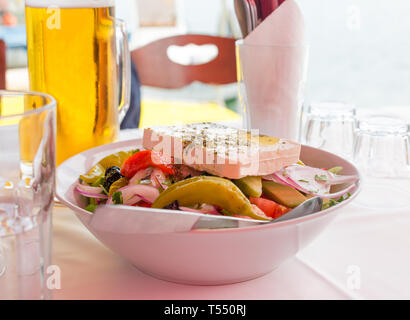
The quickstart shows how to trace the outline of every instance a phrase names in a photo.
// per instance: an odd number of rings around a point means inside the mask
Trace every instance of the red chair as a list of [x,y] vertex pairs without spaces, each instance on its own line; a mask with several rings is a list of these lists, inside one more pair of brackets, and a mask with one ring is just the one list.
[[[141,84],[158,88],[175,89],[184,87],[195,81],[198,81],[206,84],[219,85],[227,84],[236,82],[235,39],[222,37],[190,34],[191,35],[184,35],[174,36],[158,40],[135,50],[131,54],[132,60],[137,69]],[[213,44],[218,48],[218,54],[216,58],[208,63],[197,65],[181,65],[170,60],[167,54],[168,48],[173,45],[180,46],[184,46],[190,44],[200,45]]]
[[[237,82],[235,44],[236,39],[222,37],[190,34],[169,37],[152,42],[131,52],[131,58],[138,73],[140,85],[166,89],[179,89],[187,86],[196,81],[210,85],[223,85]],[[207,121],[237,121],[238,115],[217,102],[195,103],[178,100],[176,101],[168,100],[162,101],[144,100],[141,106],[140,128],[155,125],[170,125],[180,123],[187,123]],[[212,44],[216,46],[218,50],[216,57],[212,60],[203,64],[183,65],[172,61],[168,56],[168,47],[173,46],[183,47],[190,44],[199,46]]]

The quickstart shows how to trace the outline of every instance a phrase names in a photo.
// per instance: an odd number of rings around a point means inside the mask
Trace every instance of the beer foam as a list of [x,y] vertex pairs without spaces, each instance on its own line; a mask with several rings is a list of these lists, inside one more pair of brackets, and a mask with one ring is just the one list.
[[115,0],[26,0],[26,6],[30,7],[43,8],[53,7],[66,8],[94,8],[107,7],[111,7],[115,6]]

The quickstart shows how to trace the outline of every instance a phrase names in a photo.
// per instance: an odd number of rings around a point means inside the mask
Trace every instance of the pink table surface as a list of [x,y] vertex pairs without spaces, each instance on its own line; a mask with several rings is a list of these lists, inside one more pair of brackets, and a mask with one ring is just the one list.
[[144,274],[105,247],[89,233],[70,210],[66,208],[56,207],[54,211],[54,242],[53,263],[61,268],[61,289],[54,291],[54,299],[382,299],[410,299],[410,180],[401,180],[387,179],[381,180],[367,178],[365,182],[362,194],[349,205],[342,209],[340,215],[309,247],[268,275],[248,282],[222,286],[190,286],[171,283],[156,279]]

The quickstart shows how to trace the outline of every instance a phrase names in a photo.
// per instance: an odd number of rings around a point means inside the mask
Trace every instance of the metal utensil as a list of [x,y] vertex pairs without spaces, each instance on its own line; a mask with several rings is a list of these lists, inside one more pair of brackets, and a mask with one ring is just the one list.
[[234,3],[235,7],[235,11],[241,30],[243,38],[245,38],[253,29],[253,23],[251,9],[248,0],[235,0]]
[[234,0],[234,3],[235,11],[240,27],[242,35],[242,37],[246,37],[246,36],[248,33],[247,14],[245,9],[243,0]]
[[304,202],[297,207],[290,211],[286,214],[276,219],[269,221],[263,221],[251,219],[243,219],[227,217],[221,217],[224,218],[230,218],[229,220],[223,219],[215,219],[211,216],[207,216],[200,218],[198,222],[193,226],[193,229],[211,229],[234,228],[238,228],[255,225],[263,225],[281,222],[302,217],[315,213],[321,210],[323,204],[323,200],[319,197],[314,197]]
[[256,7],[257,11],[258,20],[259,24],[262,20],[262,8],[261,1],[263,0],[254,0],[255,2]]
[[284,0],[268,0],[264,1],[258,0],[234,0],[235,12],[244,38],[253,30],[279,6]]
[[251,6],[248,0],[242,0],[243,5],[245,9],[247,24],[247,36],[254,28],[253,17],[252,10]]
[[94,229],[99,231],[125,234],[136,233],[146,234],[149,233],[154,234],[163,233],[188,232],[192,230],[207,229],[241,228],[249,226],[263,225],[267,224],[280,222],[309,215],[314,213],[320,211],[323,203],[321,198],[316,197],[306,201],[280,218],[270,221],[265,221],[225,216],[209,215],[174,210],[154,209],[150,209],[127,206],[122,206],[104,205],[98,207],[92,217],[90,224]]
[[281,222],[289,220],[303,217],[320,211],[321,210],[323,205],[323,201],[322,198],[318,197],[314,197],[304,202],[300,205],[286,214],[276,219],[269,223],[274,223]]
[[252,19],[252,30],[254,30],[258,25],[258,17],[257,8],[256,4],[254,0],[248,0],[249,5]]

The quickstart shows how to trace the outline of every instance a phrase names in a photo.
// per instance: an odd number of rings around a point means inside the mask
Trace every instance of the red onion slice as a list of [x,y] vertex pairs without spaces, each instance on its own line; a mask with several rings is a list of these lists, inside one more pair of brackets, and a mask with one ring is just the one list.
[[340,198],[340,197],[345,195],[354,189],[356,186],[357,185],[353,184],[348,187],[340,191],[333,193],[324,193],[312,192],[308,190],[304,191],[303,188],[297,189],[299,190],[306,193],[310,194],[314,196],[318,196],[322,198],[326,198],[331,199]]
[[139,181],[142,180],[152,174],[153,169],[152,167],[148,167],[148,168],[140,170],[130,179],[129,184],[138,184]]
[[329,193],[332,185],[344,184],[345,183],[353,183],[358,180],[358,176],[353,175],[347,176],[336,175],[326,170],[298,165],[291,165],[271,175],[264,176],[263,179],[277,182],[294,188],[305,193],[320,197],[334,199],[346,195],[347,193],[355,188],[355,184],[353,184],[343,190],[333,193]]
[[154,203],[150,201],[150,200],[139,194],[134,195],[139,198],[141,198],[139,199],[149,204],[150,204]]
[[199,210],[201,210],[203,213],[215,215],[221,215],[220,213],[214,205],[208,204],[202,204]]
[[280,183],[284,184],[293,188],[299,189],[301,187],[297,184],[296,184],[287,177],[284,176],[282,172],[276,172],[274,175],[278,181]]
[[[322,185],[333,185],[347,183],[351,182],[355,182],[358,180],[358,176],[354,175],[344,176],[335,174],[326,170],[307,166],[295,165],[291,165],[285,169],[287,175],[294,181],[305,180],[312,182],[318,183]],[[283,172],[285,170],[280,170]]]
[[[152,204],[159,195],[159,190],[151,186],[136,184],[138,185],[128,185],[116,191],[122,193],[123,203],[125,205],[133,205],[137,203],[142,200],[147,203]],[[107,202],[108,205],[113,204],[112,196],[110,197]]]
[[165,190],[169,187],[164,184],[165,180],[166,182],[166,177],[165,175],[160,169],[156,168],[152,171],[150,178],[151,182],[152,182],[154,187],[158,188],[160,187],[164,190]]
[[221,215],[213,205],[205,204],[203,204],[199,209],[195,209],[187,207],[180,207],[180,210],[188,212],[199,213],[204,214],[217,215]]
[[109,197],[106,195],[102,194],[98,194],[94,193],[86,192],[82,190],[77,186],[76,189],[77,192],[82,195],[86,197],[100,199],[106,199]]
[[77,189],[83,192],[93,194],[101,194],[99,193],[103,192],[103,188],[99,187],[94,187],[78,183],[80,184],[77,185]]
[[134,205],[141,201],[142,199],[138,196],[136,195],[126,200],[124,200],[123,204],[126,205]]
[[136,200],[132,198],[138,197],[139,199],[144,198],[147,203],[153,203],[159,195],[159,190],[151,186],[138,184],[136,185],[129,185],[122,188],[117,191],[122,193],[123,201],[124,204],[126,204],[130,201]]
[[298,187],[294,187],[297,189],[308,194],[321,197],[322,198],[326,198],[330,199],[339,198],[345,195],[354,189],[357,185],[353,184],[346,188],[340,191],[333,193],[329,193],[330,188],[330,184],[326,186],[326,189],[322,189],[322,193],[319,189],[318,191],[314,190],[309,190],[294,181],[292,178],[288,177],[288,181],[290,181]]

